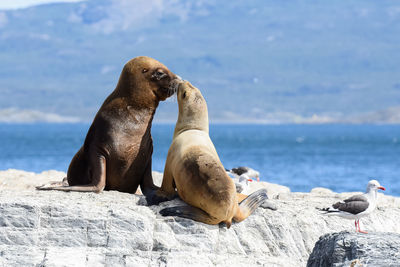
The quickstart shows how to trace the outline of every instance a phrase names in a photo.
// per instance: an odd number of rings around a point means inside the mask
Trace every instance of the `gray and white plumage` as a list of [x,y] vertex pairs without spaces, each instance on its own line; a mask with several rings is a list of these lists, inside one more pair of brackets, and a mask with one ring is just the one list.
[[342,202],[338,202],[334,204],[333,204],[331,209],[328,209],[328,212],[342,212],[349,213],[350,218],[352,214],[353,215],[356,216],[359,214],[365,213],[371,205],[370,204],[367,197],[363,195],[356,195],[346,199]]
[[257,171],[251,168],[243,166],[239,166],[241,167],[233,168],[230,170],[227,169],[226,171],[234,176],[239,177],[243,175],[245,175],[251,179],[255,178],[258,182],[259,181],[260,173]]
[[325,211],[327,215],[334,215],[342,217],[348,219],[352,219],[356,220],[356,231],[358,225],[358,231],[362,232],[359,227],[359,219],[370,214],[376,208],[377,198],[377,190],[385,190],[385,188],[381,186],[379,182],[375,180],[369,181],[367,186],[366,193],[358,195],[355,195],[340,202],[335,203],[331,207],[322,209],[322,211]]
[[238,193],[247,194],[249,194],[249,183],[254,181],[245,174],[240,175],[242,176],[232,178],[232,179],[234,182]]
[[248,167],[240,166],[241,167],[233,168],[230,170],[226,169],[227,174],[231,177],[235,184],[237,192],[240,193],[244,194],[248,194],[249,186],[249,182],[253,182],[254,180],[252,179],[257,179],[255,180],[259,181],[259,176],[260,176],[259,172],[253,169]]

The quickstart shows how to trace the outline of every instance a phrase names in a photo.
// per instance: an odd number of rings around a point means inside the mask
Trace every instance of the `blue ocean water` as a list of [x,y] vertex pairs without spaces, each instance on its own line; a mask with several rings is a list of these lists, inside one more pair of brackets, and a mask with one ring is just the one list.
[[[400,125],[239,125],[211,124],[210,135],[225,167],[249,166],[259,171],[263,180],[288,186],[294,191],[306,192],[315,187],[326,187],[338,192],[349,191],[364,191],[367,181],[373,178],[379,180],[387,189],[386,194],[400,196]],[[0,124],[0,171],[11,168],[37,172],[54,169],[66,172],[71,159],[83,143],[89,124]],[[152,133],[154,142],[153,169],[162,172],[164,167],[167,152],[172,139],[174,125],[153,124]]]

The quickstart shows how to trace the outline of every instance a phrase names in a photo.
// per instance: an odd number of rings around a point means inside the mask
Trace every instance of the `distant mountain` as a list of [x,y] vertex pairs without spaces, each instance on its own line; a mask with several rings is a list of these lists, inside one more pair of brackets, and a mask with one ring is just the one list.
[[0,123],[34,123],[38,122],[57,123],[72,123],[81,122],[80,118],[74,117],[65,116],[61,116],[57,114],[47,112],[43,112],[36,110],[21,110],[14,108],[4,109],[0,110]]
[[[285,122],[305,122],[314,123],[356,120],[367,122],[383,122],[400,123],[399,116],[387,117],[400,108],[400,5],[399,1],[308,1],[304,0],[282,1],[261,0],[217,1],[207,0],[197,1],[181,0],[151,1],[95,0],[76,3],[47,4],[19,10],[0,11],[0,114],[31,112],[50,113],[67,119],[90,121],[105,98],[114,88],[124,63],[135,56],[147,55],[158,59],[175,72],[201,89],[208,103],[211,121],[280,123]],[[156,121],[174,121],[177,113],[176,99],[161,103],[156,116]]]

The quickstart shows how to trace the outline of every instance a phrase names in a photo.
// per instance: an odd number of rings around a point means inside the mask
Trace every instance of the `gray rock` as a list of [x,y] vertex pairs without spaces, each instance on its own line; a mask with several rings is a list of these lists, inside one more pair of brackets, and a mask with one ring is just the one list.
[[[351,194],[328,194],[277,192],[275,198],[271,199],[241,223],[234,223],[230,229],[222,225],[208,225],[187,219],[172,217],[163,217],[158,213],[163,208],[183,204],[179,199],[148,207],[143,196],[112,191],[103,192],[99,194],[91,193],[44,191],[35,191],[32,186],[17,188],[18,184],[8,181],[17,174],[20,182],[28,178],[30,186],[36,184],[30,180],[38,178],[38,184],[57,179],[46,175],[51,175],[55,172],[35,174],[12,170],[0,173],[0,266],[160,266],[305,266],[308,258],[320,236],[324,234],[346,230],[354,231],[354,222],[337,217],[325,217],[314,207],[325,207]],[[362,219],[363,229],[372,232],[390,231],[400,235],[400,199],[379,194],[378,207],[370,216]],[[276,211],[271,210],[272,205],[277,207]],[[66,174],[60,173],[60,178]]]
[[318,187],[314,188],[309,192],[313,194],[317,194],[326,195],[333,194],[333,191],[329,189],[325,188]]
[[323,235],[316,244],[307,262],[307,267],[325,267],[348,266],[400,266],[400,234],[394,233],[370,233],[368,234],[352,233],[344,231],[344,232]]

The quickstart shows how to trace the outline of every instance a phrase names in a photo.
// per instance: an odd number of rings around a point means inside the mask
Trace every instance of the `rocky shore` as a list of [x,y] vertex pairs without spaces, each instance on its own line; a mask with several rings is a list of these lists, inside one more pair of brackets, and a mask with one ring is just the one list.
[[[386,238],[391,233],[398,238],[400,233],[400,198],[378,194],[378,208],[370,216],[361,220],[363,229],[370,231],[369,235],[355,234],[353,221],[335,217],[326,217],[315,208],[327,206],[354,193],[335,193],[327,189],[317,188],[308,193],[292,193],[287,187],[261,182],[254,185],[254,190],[260,187],[265,187],[270,197],[269,204],[276,206],[277,211],[261,207],[245,221],[235,224],[229,229],[224,226],[211,226],[181,218],[163,217],[159,215],[159,210],[167,206],[179,205],[179,199],[148,207],[143,196],[110,191],[98,194],[90,193],[35,191],[33,186],[62,178],[66,173],[51,171],[38,174],[14,170],[0,171],[0,266],[254,266],[306,266],[310,258],[321,258],[321,249],[315,250],[316,244],[322,248],[335,247],[331,245],[321,245],[324,241],[333,243],[331,236],[346,230],[353,244]],[[362,265],[364,254],[353,253],[353,258],[349,257],[342,259],[343,264],[357,259]],[[333,260],[331,265],[314,261],[311,266],[347,266]],[[162,175],[158,173],[153,173],[159,182]],[[399,244],[394,241],[387,246]],[[388,255],[395,258],[399,254]]]

